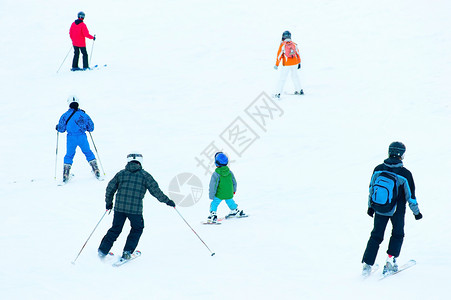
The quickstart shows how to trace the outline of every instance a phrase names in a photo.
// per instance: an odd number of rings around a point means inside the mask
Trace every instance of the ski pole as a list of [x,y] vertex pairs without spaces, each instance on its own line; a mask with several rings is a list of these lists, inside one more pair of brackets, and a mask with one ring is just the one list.
[[216,255],[214,254],[216,253],[212,252],[205,242],[204,242],[196,232],[188,223],[185,219],[176,208],[175,206],[174,208],[175,210],[188,226],[195,234],[199,239],[206,247],[210,252],[212,257],[213,256]]
[[75,262],[78,258],[81,253],[89,240],[96,229],[108,211],[112,212],[110,211],[112,210],[106,210],[105,212],[93,230],[86,241],[82,247],[80,251],[74,260],[73,262],[72,260],[72,264],[75,264]]
[[94,37],[93,41],[90,55],[89,60],[89,64],[91,67],[91,63],[92,55],[94,46],[95,38],[95,34]]
[[58,149],[59,134],[58,130],[57,132],[57,136],[56,147],[56,152],[55,167],[55,171],[54,178],[56,181],[57,165]]
[[56,73],[58,73],[60,69],[64,63],[72,48],[72,46],[71,46],[64,59],[57,71]]
[[101,161],[100,160],[100,159],[97,149],[92,136],[91,132],[89,132],[89,134],[91,138],[92,142],[96,152],[98,160],[99,160],[99,163],[102,169],[104,176],[105,174]]

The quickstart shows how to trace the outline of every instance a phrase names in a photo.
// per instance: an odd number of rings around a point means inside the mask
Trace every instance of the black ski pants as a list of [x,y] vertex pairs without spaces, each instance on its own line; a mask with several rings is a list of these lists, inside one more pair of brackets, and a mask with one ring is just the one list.
[[83,68],[89,68],[88,58],[88,54],[86,48],[87,47],[81,47],[73,46],[74,48],[74,55],[73,59],[72,68],[78,68],[79,56],[80,52],[80,50],[83,56]]
[[132,253],[134,252],[138,244],[139,240],[144,228],[144,220],[142,214],[131,214],[120,212],[115,211],[112,226],[102,240],[100,245],[99,250],[106,254],[108,254],[114,243],[121,233],[125,222],[128,217],[131,227],[130,233],[129,234],[125,245],[123,251],[129,251]]
[[405,213],[405,209],[397,209],[394,215],[390,217],[380,215],[375,212],[374,219],[374,226],[372,231],[365,251],[363,257],[362,262],[366,263],[369,265],[374,265],[379,247],[383,240],[385,231],[387,225],[389,220],[391,221],[393,227],[388,247],[387,254],[397,257],[401,254],[400,253],[404,237]]

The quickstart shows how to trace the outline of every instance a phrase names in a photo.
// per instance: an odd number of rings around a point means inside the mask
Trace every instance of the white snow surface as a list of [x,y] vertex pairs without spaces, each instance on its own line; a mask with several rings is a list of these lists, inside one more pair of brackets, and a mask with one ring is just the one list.
[[[0,299],[194,299],[448,299],[451,261],[450,190],[451,117],[450,98],[451,58],[450,3],[446,1],[258,1],[248,0],[216,1],[200,0],[178,1],[29,1],[1,0],[0,19],[3,28],[0,61],[1,99],[0,248]],[[142,257],[117,269],[98,260],[96,247],[112,223],[112,214],[105,216],[73,266],[72,262],[105,211],[104,195],[107,182],[125,166],[127,152],[138,148],[144,155],[144,168],[152,174],[166,194],[170,180],[179,173],[190,172],[201,178],[204,188],[201,200],[191,207],[178,207],[179,211],[215,253],[213,257],[175,211],[147,194],[144,200],[145,229],[137,249],[142,250]],[[378,281],[381,270],[366,280],[361,279],[361,259],[373,224],[366,214],[368,186],[373,168],[386,158],[388,145],[396,139],[407,144],[405,166],[413,172],[419,206],[425,218],[417,222],[408,208],[406,215],[405,238],[399,262],[415,259],[418,265],[389,279]],[[93,136],[106,177],[102,183],[94,179],[82,152],[78,149],[73,166],[74,179],[70,184],[58,188],[65,151],[65,133],[59,136],[57,177],[55,181],[56,122],[67,109],[66,97],[74,93],[95,124]],[[239,186],[235,201],[251,217],[214,226],[200,225],[209,213],[208,186],[209,178],[195,160],[213,142],[229,153]],[[282,31],[290,29],[294,41],[299,44],[302,60],[301,78],[305,96],[284,95],[277,103],[284,112],[268,122],[264,132],[244,111],[263,91],[271,95],[279,74],[273,67]],[[68,30],[80,9],[86,13],[85,23],[98,40],[87,42],[88,53],[92,53],[92,64],[108,64],[108,68],[87,72],[69,72],[72,53]],[[219,137],[239,115],[260,137],[239,156]],[[389,223],[376,262],[383,265],[391,227]],[[129,229],[128,221],[112,251],[120,255]],[[219,208],[220,216],[228,212],[225,202]],[[59,73],[55,72],[70,51]],[[285,91],[292,92],[290,78]]]

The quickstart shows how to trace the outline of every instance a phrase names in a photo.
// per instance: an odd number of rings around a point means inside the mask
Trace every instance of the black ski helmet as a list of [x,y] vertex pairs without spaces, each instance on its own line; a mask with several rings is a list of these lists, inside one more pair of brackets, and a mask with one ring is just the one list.
[[284,31],[282,35],[282,41],[286,39],[291,39],[291,33],[288,31]]
[[389,149],[388,151],[389,157],[397,157],[401,158],[403,157],[406,150],[406,147],[402,142],[396,141],[394,142],[393,142],[389,145]]
[[84,19],[85,17],[85,13],[82,11],[80,11],[77,16],[78,16],[79,19]]

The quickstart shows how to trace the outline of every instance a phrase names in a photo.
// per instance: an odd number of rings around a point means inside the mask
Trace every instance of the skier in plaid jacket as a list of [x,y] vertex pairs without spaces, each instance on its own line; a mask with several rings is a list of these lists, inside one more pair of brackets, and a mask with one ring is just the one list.
[[166,196],[160,189],[158,184],[150,174],[143,169],[141,164],[143,159],[142,155],[138,153],[132,153],[127,156],[128,162],[124,170],[119,171],[112,180],[108,184],[105,197],[106,209],[110,211],[113,207],[113,197],[116,192],[116,199],[114,207],[114,216],[112,226],[102,240],[98,250],[99,256],[103,257],[107,255],[118,237],[122,231],[123,226],[127,218],[130,220],[131,230],[128,236],[123,251],[123,258],[128,259],[136,248],[144,228],[143,209],[143,199],[147,190],[159,201],[175,208],[175,203]]

